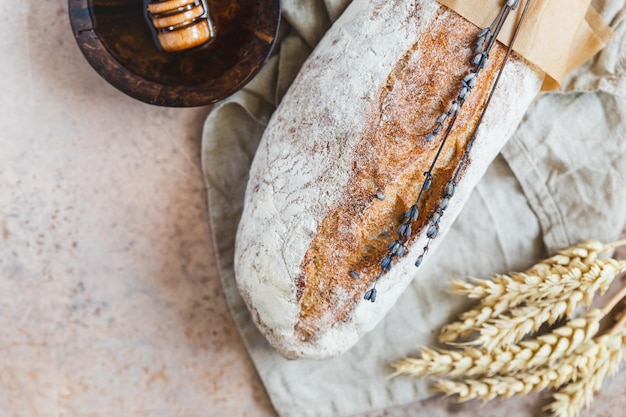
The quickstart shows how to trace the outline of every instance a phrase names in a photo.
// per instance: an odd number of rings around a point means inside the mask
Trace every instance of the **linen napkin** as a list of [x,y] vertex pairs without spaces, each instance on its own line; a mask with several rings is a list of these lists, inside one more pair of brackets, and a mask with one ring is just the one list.
[[407,378],[386,379],[392,369],[387,364],[416,352],[416,346],[431,344],[439,328],[465,307],[465,300],[445,293],[450,279],[471,276],[485,278],[494,273],[524,269],[549,253],[583,239],[593,238],[608,241],[616,239],[626,219],[626,14],[624,0],[596,0],[591,3],[617,34],[603,51],[567,77],[559,90],[542,95],[531,107],[512,138],[478,185],[457,221],[407,290],[377,328],[341,357],[321,362],[305,360],[291,361],[282,358],[265,340],[255,326],[237,290],[233,269],[233,246],[251,161],[268,119],[289,87],[302,63],[330,25],[349,4],[349,0],[283,0],[283,14],[288,33],[259,75],[241,91],[215,106],[204,126],[202,149],[203,168],[208,191],[209,211],[215,251],[226,298],[239,331],[277,412],[283,417],[304,417],[349,416],[417,401],[430,395],[426,381]]

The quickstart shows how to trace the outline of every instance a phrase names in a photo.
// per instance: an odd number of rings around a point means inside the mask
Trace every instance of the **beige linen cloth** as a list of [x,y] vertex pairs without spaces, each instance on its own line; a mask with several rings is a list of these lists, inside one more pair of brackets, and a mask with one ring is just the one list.
[[464,307],[462,299],[445,293],[450,279],[468,276],[488,277],[496,273],[524,269],[546,254],[584,239],[593,238],[608,241],[617,238],[626,218],[626,13],[624,0],[596,0],[593,5],[616,32],[616,36],[603,51],[565,80],[560,90],[543,95],[533,104],[514,135],[477,187],[452,229],[413,282],[382,322],[352,349],[341,357],[322,362],[285,360],[273,350],[256,328],[238,292],[233,271],[233,246],[250,164],[267,121],[293,79],[303,61],[330,25],[348,4],[350,0],[283,0],[287,34],[260,74],[241,91],[217,105],[207,118],[204,128],[202,153],[213,239],[225,295],[237,326],[278,413],[283,417],[306,417],[347,416],[409,403],[429,396],[427,381],[401,377],[385,380],[391,370],[389,363],[416,352],[417,346],[431,344],[438,329]]

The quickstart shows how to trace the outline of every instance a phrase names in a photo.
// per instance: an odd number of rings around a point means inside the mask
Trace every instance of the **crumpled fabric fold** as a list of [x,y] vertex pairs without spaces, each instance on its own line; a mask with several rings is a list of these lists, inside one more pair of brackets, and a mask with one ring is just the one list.
[[486,278],[494,274],[524,269],[549,253],[583,239],[615,240],[626,222],[626,14],[623,0],[597,0],[592,3],[617,34],[603,51],[566,78],[559,90],[539,96],[499,157],[493,162],[439,248],[378,327],[342,357],[320,362],[304,360],[288,361],[275,352],[255,327],[236,287],[233,266],[234,239],[242,207],[249,167],[266,123],[287,90],[305,59],[330,25],[349,4],[348,0],[283,1],[286,35],[258,76],[241,91],[217,104],[206,120],[203,133],[202,154],[213,240],[225,296],[238,329],[278,414],[282,417],[334,417],[349,416],[414,402],[430,396],[427,381],[408,378],[386,379],[391,372],[389,363],[416,352],[416,346],[431,344],[439,328],[465,307],[466,300],[446,293],[450,279],[470,276]]

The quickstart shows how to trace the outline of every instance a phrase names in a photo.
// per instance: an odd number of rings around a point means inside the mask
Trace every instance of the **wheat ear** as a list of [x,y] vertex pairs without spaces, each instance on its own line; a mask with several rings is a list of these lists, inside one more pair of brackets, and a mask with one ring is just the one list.
[[[509,397],[550,388],[560,389],[554,395],[554,402],[547,407],[557,417],[573,417],[589,404],[605,378],[615,372],[626,355],[626,310],[617,316],[617,322],[609,331],[597,336],[601,320],[612,312],[626,296],[626,287],[621,288],[601,309],[592,310],[584,318],[571,319],[577,307],[584,303],[588,308],[596,293],[605,293],[618,274],[626,270],[626,262],[609,258],[601,259],[598,255],[625,244],[626,240],[604,246],[596,241],[589,241],[561,251],[522,273],[496,276],[491,282],[475,280],[473,285],[456,281],[453,292],[481,299],[479,306],[462,314],[459,321],[444,327],[439,338],[458,349],[422,349],[420,357],[406,359],[395,363],[396,375],[405,374],[419,377],[430,375],[451,379],[436,379],[436,388],[446,394],[457,396],[459,401],[474,399],[490,400],[498,396]],[[519,342],[526,334],[537,331],[545,323],[552,325],[564,316],[570,320],[549,333]],[[472,340],[456,342],[461,337],[467,337],[477,332],[478,336]]]
[[[513,343],[531,331],[536,331],[545,322],[552,323],[564,316],[570,317],[578,304],[583,303],[588,307],[597,292],[604,293],[617,275],[626,269],[626,262],[619,262],[613,259],[596,259],[590,264],[586,263],[586,272],[566,274],[564,270],[556,274],[550,274],[550,278],[541,281],[544,285],[536,289],[537,294],[525,301],[517,296],[508,297],[505,293],[498,299],[484,301],[477,307],[462,314],[459,320],[443,327],[439,336],[439,342],[449,343],[461,338],[467,338],[477,330],[481,333],[477,339],[468,343],[475,345],[486,345],[489,349],[502,344]],[[566,256],[560,254],[552,258],[558,258]],[[560,281],[568,281],[564,286]]]
[[609,338],[606,343],[607,352],[600,359],[595,362],[591,372],[579,379],[563,387],[553,395],[554,401],[546,407],[546,410],[550,410],[555,417],[567,417],[578,416],[580,412],[583,408],[588,408],[593,398],[594,393],[599,391],[605,378],[612,375],[617,372],[620,364],[626,355],[626,314],[623,313],[621,318],[615,326],[606,336]]
[[[547,407],[558,417],[574,416],[591,401],[594,392],[598,391],[605,377],[615,372],[626,354],[626,310],[618,316],[617,322],[610,331],[582,344],[568,354],[561,357],[553,363],[534,369],[526,370],[510,376],[500,375],[476,379],[466,378],[460,381],[441,379],[436,381],[436,389],[448,395],[457,395],[460,402],[476,399],[488,401],[498,396],[507,398],[516,395],[524,395],[532,391],[539,391],[549,388],[558,388],[568,384],[554,395],[555,401]],[[592,311],[593,320],[599,320],[608,314],[611,310],[626,294],[626,286],[602,309]]]
[[468,345],[481,346],[488,350],[505,347],[519,341],[526,335],[537,331],[545,323],[551,325],[564,317],[571,317],[574,313],[576,308],[581,302],[584,294],[578,290],[556,302],[539,301],[532,305],[527,305],[516,307],[484,324],[479,330],[479,335],[476,339],[463,343]]
[[574,269],[584,273],[588,271],[588,266],[594,263],[600,253],[604,252],[605,245],[595,240],[589,240],[559,251],[552,257],[542,260],[524,272],[508,275],[496,274],[493,279],[487,280],[474,279],[472,284],[458,280],[453,281],[451,293],[466,296],[470,298],[482,298],[488,301],[504,295],[518,297],[523,299],[535,297],[537,288],[544,280],[552,275],[560,275],[564,269],[569,270]]
[[491,350],[469,347],[459,350],[425,348],[420,353],[420,357],[403,359],[391,365],[395,368],[394,376],[403,374],[418,377],[432,375],[441,376],[445,375],[452,378],[462,377],[491,376],[496,374],[509,375],[524,370],[529,370],[545,365],[550,365],[562,357],[571,353],[580,346],[593,338],[599,330],[599,322],[603,315],[601,310],[596,309],[591,311],[583,318],[574,319],[548,333],[531,340],[524,341],[517,345],[512,345],[504,349],[495,349]]
[[[587,272],[596,261],[599,253],[603,252],[605,246],[597,241],[587,241],[563,250],[558,251],[556,255],[541,261],[526,271],[509,275],[496,274],[493,279],[488,280],[472,279],[473,284],[458,280],[453,280],[451,292],[460,295],[475,299],[482,299],[488,303],[504,296],[511,300],[510,305],[516,305],[517,300],[538,299],[558,293],[558,289],[554,291],[555,286],[566,286],[578,280],[583,273]],[[544,287],[545,291],[537,292],[538,287]]]
[[523,372],[510,376],[500,375],[475,379],[451,380],[441,379],[436,382],[436,389],[448,395],[457,395],[460,402],[476,399],[481,399],[487,401],[499,396],[507,398],[516,395],[524,395],[532,391],[539,391],[549,388],[557,388],[571,381],[576,381],[585,376],[592,375],[597,367],[605,361],[615,347],[619,347],[623,337],[605,334],[589,341],[580,346],[570,355],[564,356],[551,365]]
[[496,303],[489,305],[480,305],[476,308],[471,309],[463,313],[459,316],[459,320],[446,325],[441,330],[437,340],[441,343],[449,343],[461,338],[466,338],[474,334],[476,330],[490,319],[499,315],[508,309],[508,303]]

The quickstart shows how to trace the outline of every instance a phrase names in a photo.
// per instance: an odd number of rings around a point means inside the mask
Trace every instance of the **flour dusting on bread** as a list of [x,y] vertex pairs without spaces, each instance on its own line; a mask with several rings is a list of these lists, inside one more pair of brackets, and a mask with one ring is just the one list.
[[[425,227],[458,163],[487,96],[498,62],[502,60],[504,47],[496,47],[477,87],[465,104],[444,149],[429,194],[420,207],[422,213],[406,253],[378,285],[383,297],[373,304],[363,300],[363,294],[377,274],[380,260],[396,231],[399,218],[414,202],[439,143],[425,141],[437,118],[458,93],[457,86],[470,67],[474,41],[479,29],[433,0],[403,1],[376,1],[354,0],[313,52],[270,121],[252,165],[236,247],[235,271],[239,288],[258,326],[272,344],[286,357],[327,358],[343,353],[375,326],[414,277],[417,271],[413,264],[425,241]],[[441,235],[448,229],[483,172],[511,134],[541,85],[541,73],[520,58],[514,57],[505,70],[492,104],[493,112],[487,112],[471,158],[441,223]]]

